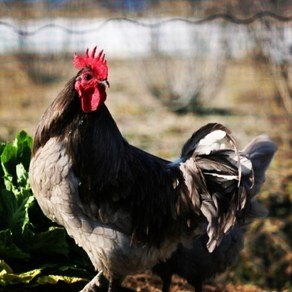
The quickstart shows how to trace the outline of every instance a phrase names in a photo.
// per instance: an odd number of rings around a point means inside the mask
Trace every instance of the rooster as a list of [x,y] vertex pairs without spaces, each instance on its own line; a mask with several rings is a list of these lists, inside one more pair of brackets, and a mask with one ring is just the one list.
[[193,134],[183,147],[181,158],[173,162],[152,155],[128,143],[123,137],[105,104],[108,85],[108,67],[102,50],[97,55],[95,47],[91,53],[87,50],[83,57],[75,53],[73,63],[78,71],[77,75],[71,79],[44,113],[35,133],[29,176],[32,189],[35,197],[44,214],[53,221],[63,226],[76,243],[85,250],[98,273],[81,291],[96,291],[101,275],[109,280],[109,291],[116,291],[125,276],[142,272],[169,258],[179,244],[186,244],[201,234],[207,233],[208,238],[206,245],[209,252],[213,251],[228,231],[235,225],[245,207],[249,204],[251,190],[246,187],[251,185],[253,174],[251,162],[247,157],[239,154],[236,143],[229,130],[222,125],[214,123],[206,125]]

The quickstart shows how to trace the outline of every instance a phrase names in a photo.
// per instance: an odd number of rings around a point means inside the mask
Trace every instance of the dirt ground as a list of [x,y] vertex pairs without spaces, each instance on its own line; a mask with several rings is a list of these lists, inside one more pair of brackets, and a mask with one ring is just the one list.
[[[255,136],[264,133],[272,137],[279,145],[276,161],[269,170],[270,186],[277,187],[284,178],[288,177],[287,172],[292,170],[291,133],[291,125],[289,120],[282,114],[274,100],[275,90],[273,82],[269,75],[247,60],[239,63],[235,62],[230,63],[226,70],[222,85],[213,99],[205,106],[210,109],[224,109],[230,112],[224,115],[213,113],[201,115],[190,113],[178,115],[170,111],[156,98],[150,94],[142,77],[137,79],[135,66],[121,62],[109,62],[110,70],[109,79],[111,86],[108,92],[107,104],[118,125],[125,136],[131,143],[152,153],[168,159],[177,157],[184,142],[197,128],[208,122],[217,122],[222,123],[231,129],[240,146],[242,146]],[[64,81],[45,85],[33,82],[21,64],[12,56],[7,59],[7,55],[5,61],[0,59],[2,66],[0,77],[0,140],[11,140],[18,131],[25,130],[32,135],[42,113],[49,103],[62,88]],[[127,278],[124,285],[137,291],[159,291],[161,287],[161,282],[158,277],[144,274]],[[224,282],[224,277],[220,277],[217,281],[206,284],[204,288],[205,292],[230,291],[262,292],[266,291],[251,285],[236,285]],[[192,287],[176,275],[173,279],[172,291],[193,291]],[[68,68],[63,71],[65,81],[74,75],[74,71]],[[6,289],[1,291],[11,291]]]

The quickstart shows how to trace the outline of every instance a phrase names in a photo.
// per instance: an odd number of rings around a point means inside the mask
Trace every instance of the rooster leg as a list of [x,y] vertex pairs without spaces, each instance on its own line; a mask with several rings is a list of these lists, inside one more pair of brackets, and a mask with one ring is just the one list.
[[201,281],[197,282],[194,286],[195,288],[195,292],[202,292],[202,282]]
[[103,275],[101,270],[92,280],[88,283],[87,284],[80,292],[94,292],[99,291],[101,286],[103,286],[105,281],[105,277]]
[[120,280],[118,279],[110,279],[108,290],[108,292],[116,292],[120,291],[121,287],[120,284]]
[[163,283],[162,292],[168,292],[170,291],[171,281],[171,274],[166,274],[168,275],[164,275],[163,279]]

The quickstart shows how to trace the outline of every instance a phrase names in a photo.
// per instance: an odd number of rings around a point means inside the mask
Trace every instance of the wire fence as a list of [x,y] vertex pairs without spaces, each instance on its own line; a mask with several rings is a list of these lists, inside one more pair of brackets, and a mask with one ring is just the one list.
[[[136,59],[135,70],[144,71],[143,80],[150,92],[158,97],[162,102],[175,111],[204,104],[214,97],[221,83],[223,74],[228,60],[255,57],[264,60],[274,78],[284,108],[288,115],[292,114],[291,90],[292,32],[291,22],[292,17],[290,1],[252,1],[252,5],[246,1],[226,1],[220,6],[213,1],[132,1],[128,0],[98,1],[8,1],[1,0],[2,9],[0,21],[0,52],[1,56],[15,55],[27,73],[35,82],[42,83],[50,82],[62,77],[59,68],[56,64],[65,60],[67,55],[73,52],[82,52],[85,48],[97,45],[105,50],[108,59]],[[175,72],[169,69],[174,63],[177,68]],[[71,63],[63,63],[64,69]]]

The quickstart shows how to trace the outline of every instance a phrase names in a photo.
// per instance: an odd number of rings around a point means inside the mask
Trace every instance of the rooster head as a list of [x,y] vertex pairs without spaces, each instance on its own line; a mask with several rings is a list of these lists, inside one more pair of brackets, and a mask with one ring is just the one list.
[[81,105],[82,109],[85,113],[96,111],[100,105],[102,105],[106,99],[106,87],[110,85],[107,80],[108,74],[108,69],[106,60],[103,51],[100,51],[95,57],[96,50],[96,46],[89,56],[89,50],[87,49],[83,57],[74,53],[73,63],[75,67],[80,70],[75,80],[75,88],[81,100]]

